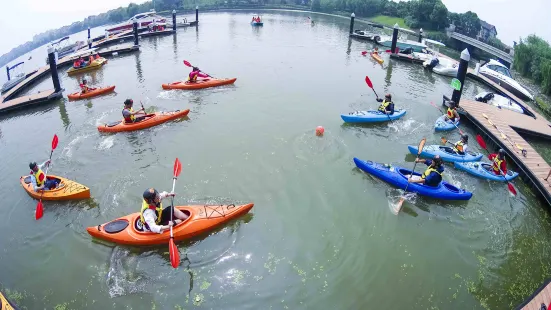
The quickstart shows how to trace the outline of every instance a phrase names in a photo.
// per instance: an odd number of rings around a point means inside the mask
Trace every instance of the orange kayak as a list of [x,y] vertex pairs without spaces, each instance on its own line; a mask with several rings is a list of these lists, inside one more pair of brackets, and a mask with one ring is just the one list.
[[[46,190],[42,196],[42,200],[66,200],[85,199],[90,198],[90,189],[83,185],[65,178],[58,176],[52,175],[48,175],[47,178],[50,179],[56,179],[60,181],[59,185],[56,189]],[[32,197],[36,199],[40,199],[42,191],[35,192],[33,188],[30,176],[22,176],[20,179],[20,183],[28,194]]]
[[372,52],[371,55],[371,57],[377,61],[378,63],[382,64],[384,61],[378,53]]
[[162,88],[166,90],[175,89],[182,89],[186,90],[195,89],[199,89],[218,86],[232,84],[236,81],[236,78],[226,79],[205,78],[207,79],[197,80],[196,82],[182,81],[172,83],[168,84],[162,84]]
[[79,92],[73,93],[68,95],[68,99],[71,100],[77,100],[94,97],[114,91],[115,87],[116,86],[111,86],[103,88],[98,88],[94,90],[88,91],[89,92],[82,94],[84,93]]
[[3,292],[0,292],[0,309],[5,310],[18,310],[19,308],[13,303],[9,300],[5,296]]
[[191,110],[187,109],[183,111],[178,110],[169,112],[161,112],[150,114],[143,120],[139,122],[135,123],[125,123],[124,120],[106,124],[99,125],[97,128],[100,132],[116,132],[131,131],[143,129],[155,126],[174,119],[185,117]]
[[[179,241],[193,237],[210,231],[214,228],[249,212],[255,204],[251,203],[244,205],[205,205],[183,206],[174,206],[190,216],[187,220],[173,227],[174,240]],[[93,227],[88,227],[87,230],[91,236],[119,244],[138,245],[153,245],[167,243],[170,238],[170,231],[168,230],[160,234],[149,232],[143,232],[135,228],[140,217],[140,213],[136,212],[104,224]]]

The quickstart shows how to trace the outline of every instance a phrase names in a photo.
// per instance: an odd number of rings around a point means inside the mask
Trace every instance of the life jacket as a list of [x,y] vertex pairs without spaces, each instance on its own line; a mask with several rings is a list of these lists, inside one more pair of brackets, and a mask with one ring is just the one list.
[[[129,123],[133,123],[135,120],[135,115],[130,115],[130,117],[128,118],[124,116],[124,112],[123,115],[125,122]],[[122,109],[124,110],[122,111],[127,110],[130,112],[134,112],[133,108],[127,109],[126,107]]]
[[501,175],[501,165],[504,160],[500,160],[498,156],[499,155],[496,155],[493,160],[493,167],[492,165],[493,170],[496,175]]
[[80,84],[81,91],[83,92],[83,93],[88,91],[88,86],[84,84]]
[[380,106],[379,105],[378,111],[383,112],[385,112],[387,107],[393,102],[391,101],[386,101],[386,99],[384,99]]
[[463,149],[465,144],[461,140],[457,142],[454,145],[454,150],[455,152],[459,152],[463,153]]
[[161,201],[157,206],[153,205],[149,205],[144,199],[142,203],[142,206],[140,214],[140,219],[145,228],[149,229],[150,230],[148,225],[145,220],[143,214],[145,210],[150,209],[155,211],[156,219],[155,223],[158,225],[161,223],[163,207]]
[[74,60],[73,67],[76,68],[80,67],[80,63],[77,59],[75,62]]
[[440,181],[436,184],[432,185],[430,184],[426,184],[425,182],[425,185],[430,186],[438,186],[438,185],[442,179],[442,173],[441,173],[436,169],[432,167],[428,167],[424,173],[422,174],[421,178],[424,179],[429,176],[431,172],[436,172],[439,176],[440,174]]
[[447,117],[452,121],[456,120],[455,119],[455,111],[456,111],[454,107],[454,109],[448,108],[447,111]]
[[89,57],[89,61],[90,65],[94,60],[94,57],[92,56]]
[[100,58],[99,54],[96,54],[95,57],[96,60]]
[[198,71],[192,71],[191,73],[190,71],[189,77],[189,81],[193,82],[197,81],[198,75]]
[[34,173],[34,174],[36,181],[38,187],[42,186],[44,183],[46,178],[44,173],[41,169],[37,169],[39,170]]

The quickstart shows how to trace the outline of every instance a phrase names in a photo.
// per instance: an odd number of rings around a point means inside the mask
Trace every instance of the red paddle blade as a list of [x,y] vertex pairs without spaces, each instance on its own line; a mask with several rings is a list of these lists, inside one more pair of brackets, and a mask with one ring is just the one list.
[[517,192],[513,185],[510,183],[508,183],[508,188],[511,193],[515,196],[517,195]]
[[37,205],[35,213],[35,219],[38,220],[43,216],[43,205],[41,200],[40,200]]
[[175,244],[173,239],[171,238],[169,242],[169,248],[170,258],[171,264],[173,268],[178,268],[178,267],[180,263],[180,257],[179,252]]
[[173,168],[174,173],[174,177],[178,177],[181,172],[181,164],[178,158],[176,158],[174,165],[174,170]]
[[367,75],[365,78],[365,80],[366,84],[371,88],[373,89],[373,85],[371,81]]
[[55,133],[52,141],[52,150],[55,150],[57,148],[58,142],[58,138],[56,134]]
[[482,148],[487,149],[487,146],[485,142],[482,137],[478,134],[477,133],[476,139],[478,143]]
[[362,51],[361,54],[365,56],[367,53],[367,51]]
[[186,66],[191,67],[192,67],[191,63],[186,60],[183,61]]

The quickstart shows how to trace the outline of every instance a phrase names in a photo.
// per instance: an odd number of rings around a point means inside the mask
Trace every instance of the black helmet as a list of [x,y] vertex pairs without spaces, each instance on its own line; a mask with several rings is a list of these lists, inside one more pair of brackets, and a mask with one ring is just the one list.
[[85,80],[84,78],[82,82],[84,83],[82,84],[84,84],[88,83],[87,82],[86,78]]
[[466,142],[468,142],[468,135],[467,134],[463,134],[462,136],[461,134],[461,139],[462,139]]
[[153,188],[150,188],[145,191],[144,190],[143,196],[144,200],[149,203],[153,203],[155,199],[159,194],[157,190]]
[[443,163],[443,161],[441,157],[435,157],[433,160],[434,164],[437,166],[441,166]]
[[37,163],[35,162],[31,162],[29,165],[30,169],[33,170],[34,170],[34,169],[37,165]]
[[505,155],[505,151],[504,150],[500,148],[498,151],[498,153],[500,157],[504,157]]
[[192,67],[193,71],[197,71],[201,70],[197,67],[193,67],[193,69]]
[[385,96],[386,99],[387,97],[390,101],[392,97],[390,93],[387,93]]
[[451,100],[453,101],[449,101],[449,104],[450,108],[453,108],[457,106],[458,105],[454,102],[456,101]]
[[131,99],[127,99],[124,101],[124,105],[132,105],[133,104],[133,100]]

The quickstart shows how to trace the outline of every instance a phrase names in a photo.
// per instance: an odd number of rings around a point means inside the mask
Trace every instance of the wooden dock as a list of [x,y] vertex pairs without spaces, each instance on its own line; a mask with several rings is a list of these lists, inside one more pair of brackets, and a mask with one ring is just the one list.
[[536,290],[533,295],[529,297],[520,305],[514,309],[519,310],[541,310],[541,304],[545,304],[548,308],[551,303],[551,280],[548,280]]
[[[166,30],[150,32],[142,32],[137,35],[140,37],[148,37],[159,36],[173,34],[176,32],[172,29],[166,29]],[[133,34],[128,34],[130,35],[127,35],[119,37],[119,40],[125,40],[134,39]]]
[[57,93],[52,89],[29,95],[25,95],[8,101],[0,105],[0,114],[13,110],[21,108],[35,105],[50,101],[58,98],[62,97],[62,90]]
[[[527,134],[549,139],[551,139],[551,126],[549,122],[538,113],[535,119],[529,116],[505,109],[500,109],[492,105],[470,100],[462,99],[460,102],[458,111],[466,117],[492,140],[495,145],[497,145],[506,151],[508,162],[513,161],[520,170],[519,173],[530,180],[546,201],[551,205],[551,188],[548,183],[544,180],[551,168],[547,163],[524,139],[519,133]],[[526,151],[525,156],[522,150]],[[491,121],[495,126],[491,125]]]

